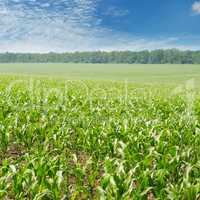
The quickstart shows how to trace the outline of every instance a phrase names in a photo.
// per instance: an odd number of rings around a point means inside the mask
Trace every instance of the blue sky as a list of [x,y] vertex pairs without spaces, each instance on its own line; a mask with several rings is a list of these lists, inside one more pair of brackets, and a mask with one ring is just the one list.
[[0,0],[0,52],[47,52],[51,51],[62,52],[68,51],[119,50],[131,50],[138,51],[146,49],[151,50],[153,49],[166,48],[192,49],[193,50],[200,49],[200,0],[102,0]]

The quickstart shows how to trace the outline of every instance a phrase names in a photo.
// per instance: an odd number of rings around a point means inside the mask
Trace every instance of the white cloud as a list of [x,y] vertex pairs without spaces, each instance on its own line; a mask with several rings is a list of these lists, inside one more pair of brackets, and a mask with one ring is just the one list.
[[192,8],[193,12],[197,13],[195,14],[200,14],[200,1],[197,1],[193,3]]

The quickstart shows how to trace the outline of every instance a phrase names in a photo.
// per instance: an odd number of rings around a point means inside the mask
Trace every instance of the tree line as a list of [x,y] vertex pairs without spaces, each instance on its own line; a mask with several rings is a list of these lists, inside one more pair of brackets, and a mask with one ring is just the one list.
[[166,50],[142,51],[138,52],[128,51],[118,51],[106,52],[102,51],[90,52],[56,53],[42,53],[44,54],[36,53],[0,53],[0,63],[127,63],[134,64],[132,63],[147,64],[165,64],[169,63],[174,64],[200,64],[200,51],[182,51],[175,49],[170,49]]

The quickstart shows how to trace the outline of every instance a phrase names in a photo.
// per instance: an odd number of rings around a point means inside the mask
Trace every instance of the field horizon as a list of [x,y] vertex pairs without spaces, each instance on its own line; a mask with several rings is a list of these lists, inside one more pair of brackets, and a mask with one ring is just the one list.
[[0,63],[0,75],[31,76],[40,76],[45,77],[60,78],[72,80],[95,80],[102,81],[126,81],[130,82],[152,84],[152,83],[169,84],[179,84],[190,79],[194,79],[197,83],[200,82],[200,65],[198,64],[140,64],[85,64],[77,63],[79,64],[69,63],[50,63],[46,64],[42,63],[16,63],[10,64],[4,63]]

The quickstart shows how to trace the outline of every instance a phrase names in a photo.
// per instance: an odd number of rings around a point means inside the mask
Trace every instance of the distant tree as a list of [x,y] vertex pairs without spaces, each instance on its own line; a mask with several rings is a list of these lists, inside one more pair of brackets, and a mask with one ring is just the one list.
[[165,50],[159,49],[161,50],[135,52],[129,51],[119,51],[105,52],[101,51],[91,52],[85,52],[63,53],[54,53],[52,52],[44,54],[34,53],[36,54],[27,53],[21,54],[23,53],[0,53],[0,62],[3,63],[71,63],[128,63],[133,64],[131,63],[152,64],[162,64],[166,63],[177,64],[200,64],[200,51],[182,51],[175,49],[171,49]]

